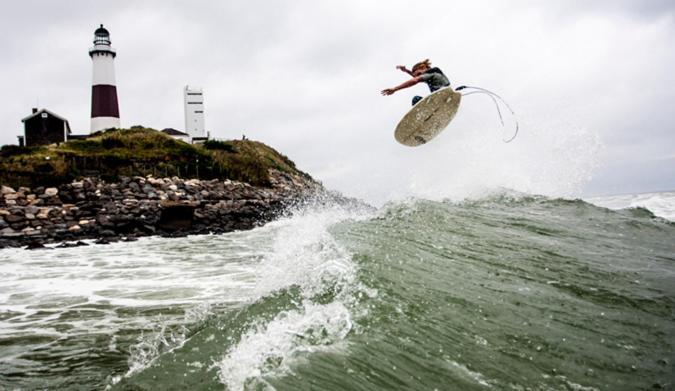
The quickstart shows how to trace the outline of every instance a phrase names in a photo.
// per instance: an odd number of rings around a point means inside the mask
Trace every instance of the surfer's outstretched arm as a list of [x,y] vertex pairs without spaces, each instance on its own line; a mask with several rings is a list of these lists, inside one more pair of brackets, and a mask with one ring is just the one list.
[[406,73],[411,76],[415,76],[414,75],[412,71],[407,69],[404,65],[400,65],[396,66],[396,69],[403,71],[405,73]]
[[414,77],[398,86],[381,91],[381,94],[386,96],[394,94],[396,91],[407,88],[413,86],[422,81],[421,77],[417,76],[419,77]]

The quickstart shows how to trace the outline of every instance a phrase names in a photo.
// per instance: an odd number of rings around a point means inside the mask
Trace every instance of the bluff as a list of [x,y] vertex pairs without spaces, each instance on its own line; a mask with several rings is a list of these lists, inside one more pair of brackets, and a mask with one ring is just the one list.
[[0,184],[16,188],[22,186],[30,187],[55,186],[86,176],[95,176],[112,182],[121,177],[145,176],[205,179],[227,179],[248,183],[255,186],[270,186],[269,170],[273,169],[286,173],[300,176],[312,181],[309,175],[297,169],[290,159],[263,143],[247,140],[213,141],[195,145],[176,140],[161,132],[142,127],[99,132],[85,139],[80,139],[52,145],[33,147],[4,146],[0,151]]
[[297,169],[291,160],[263,143],[248,140],[212,141],[199,145],[188,144],[151,129],[137,128],[98,133],[89,138],[53,145],[30,148],[6,146],[0,150],[0,247],[17,246],[41,247],[45,243],[71,241],[94,238],[103,243],[116,240],[134,240],[137,236],[156,235],[179,236],[194,233],[218,233],[251,228],[273,219],[289,206],[329,193],[306,173]]

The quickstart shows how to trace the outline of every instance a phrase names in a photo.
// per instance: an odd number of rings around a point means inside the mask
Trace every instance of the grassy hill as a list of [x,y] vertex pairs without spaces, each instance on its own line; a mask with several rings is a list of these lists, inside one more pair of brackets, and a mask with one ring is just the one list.
[[269,184],[268,170],[273,169],[310,178],[308,174],[299,171],[291,160],[263,143],[249,140],[210,141],[200,145],[193,145],[176,140],[161,132],[148,128],[134,127],[130,129],[111,130],[97,133],[86,139],[74,140],[56,145],[33,147],[4,146],[0,151],[0,184],[15,187],[54,186],[84,176],[97,176],[113,181],[120,176],[146,176],[165,177],[176,176],[187,178],[214,179],[230,179],[249,183],[258,186],[265,186]]

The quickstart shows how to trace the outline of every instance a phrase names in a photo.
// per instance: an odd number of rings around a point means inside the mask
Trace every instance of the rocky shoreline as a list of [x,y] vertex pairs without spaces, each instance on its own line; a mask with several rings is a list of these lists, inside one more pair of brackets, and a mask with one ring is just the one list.
[[66,247],[86,244],[81,240],[94,239],[101,244],[124,240],[129,241],[141,236],[159,235],[166,236],[184,236],[188,234],[221,233],[254,228],[272,220],[290,206],[326,193],[321,185],[308,178],[270,169],[270,187],[255,187],[245,183],[232,181],[171,178],[135,177],[121,177],[118,182],[109,183],[95,177],[89,177],[56,187],[19,188],[15,189],[5,186],[0,188],[0,248],[26,246],[30,249],[45,248],[44,244],[63,242],[60,246]]

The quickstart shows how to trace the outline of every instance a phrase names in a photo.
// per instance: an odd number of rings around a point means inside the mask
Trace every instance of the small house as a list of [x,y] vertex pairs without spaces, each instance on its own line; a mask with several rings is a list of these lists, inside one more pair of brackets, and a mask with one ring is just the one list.
[[71,131],[68,121],[62,117],[46,109],[42,109],[32,108],[32,114],[22,119],[24,126],[24,131],[23,138],[19,137],[20,141],[22,139],[25,146],[31,146],[44,145],[63,142],[67,141]]

